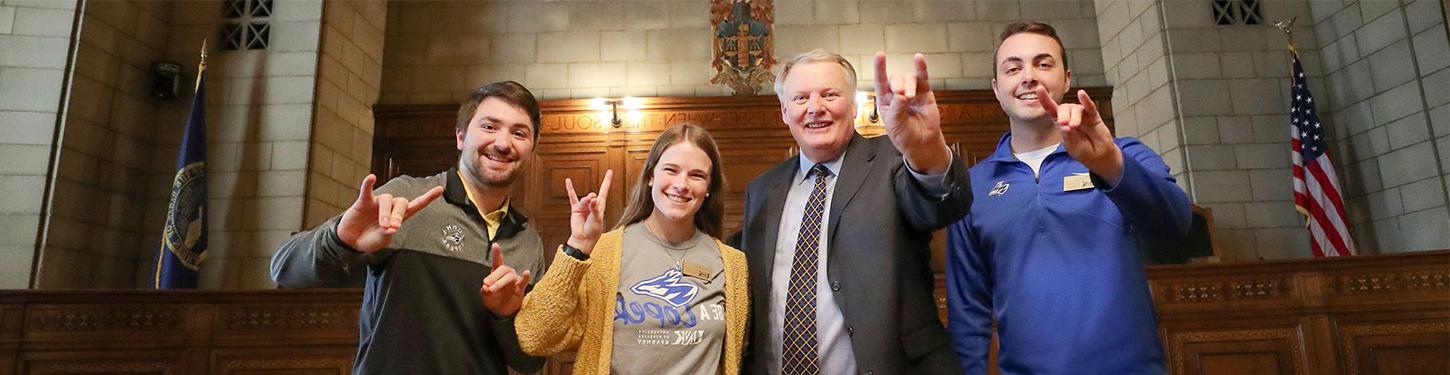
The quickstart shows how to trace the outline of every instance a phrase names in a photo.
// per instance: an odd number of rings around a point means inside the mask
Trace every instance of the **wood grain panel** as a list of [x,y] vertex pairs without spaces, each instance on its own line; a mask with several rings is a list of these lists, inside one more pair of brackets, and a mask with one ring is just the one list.
[[236,373],[349,373],[357,342],[357,313],[362,293],[355,289],[325,290],[217,291],[54,291],[12,290],[0,291],[0,374],[205,374]]
[[340,348],[328,350],[256,348],[244,348],[242,349],[218,349],[212,353],[210,368],[215,369],[215,373],[223,375],[283,374],[310,375],[344,375],[350,373],[355,351]]
[[1284,357],[1291,360],[1293,374],[1363,374],[1386,373],[1409,374],[1450,373],[1443,360],[1450,349],[1450,290],[1445,289],[1446,274],[1450,274],[1450,250],[1408,254],[1227,264],[1156,266],[1148,267],[1147,272],[1165,346],[1173,374],[1191,374],[1201,368],[1224,369],[1265,368],[1257,362],[1272,357],[1281,372]]
[[[527,196],[510,198],[530,217],[531,224],[540,234],[546,247],[550,249],[562,243],[569,234],[569,221],[570,203],[565,183],[566,179],[571,180],[580,195],[596,190],[603,178],[605,171],[614,167],[610,149],[582,146],[578,147],[553,147],[536,154],[528,179],[522,185],[526,186]],[[612,190],[606,212],[619,212],[617,188]]]
[[[1147,270],[1170,374],[1450,374],[1450,293],[1434,292],[1441,273],[1450,272],[1450,250],[1432,252],[1232,264],[1153,266]],[[0,374],[109,373],[168,374],[348,374],[357,342],[357,311],[362,295],[357,289],[226,291],[0,291]],[[551,358],[543,374],[568,374],[574,357],[567,354]],[[937,282],[938,303],[944,305],[943,284]]]
[[167,375],[187,373],[184,359],[179,356],[157,356],[165,353],[126,351],[111,352],[77,351],[60,351],[21,356],[16,373],[29,375],[56,374],[145,374]]
[[1416,322],[1393,322],[1346,324],[1339,326],[1340,337],[1345,355],[1346,372],[1353,374],[1450,374],[1450,340],[1450,322],[1432,320]]
[[1267,375],[1290,374],[1285,368],[1287,364],[1280,352],[1271,347],[1260,351],[1253,351],[1254,344],[1245,344],[1233,353],[1202,353],[1197,358],[1199,365],[1196,370],[1187,373],[1193,374],[1216,375]]
[[1189,375],[1271,374],[1305,374],[1307,359],[1299,339],[1299,330],[1295,327],[1234,330],[1218,330],[1175,333],[1169,338],[1172,368],[1173,373]]

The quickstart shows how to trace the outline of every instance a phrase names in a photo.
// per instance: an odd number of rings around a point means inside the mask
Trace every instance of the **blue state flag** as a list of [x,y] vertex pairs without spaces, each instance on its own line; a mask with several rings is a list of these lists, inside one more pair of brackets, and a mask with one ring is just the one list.
[[206,140],[205,132],[204,95],[205,72],[199,76],[187,123],[184,130],[170,193],[170,202],[162,235],[155,273],[155,289],[196,288],[198,283],[198,269],[206,257],[207,244],[206,209],[207,194],[205,170]]

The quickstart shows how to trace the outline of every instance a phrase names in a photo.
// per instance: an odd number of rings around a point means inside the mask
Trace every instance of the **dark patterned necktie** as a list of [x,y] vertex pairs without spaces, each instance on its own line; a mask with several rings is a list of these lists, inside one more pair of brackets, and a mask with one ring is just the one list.
[[782,375],[812,375],[819,374],[817,329],[816,331],[818,258],[821,220],[824,212],[830,170],[818,164],[811,169],[815,177],[813,189],[808,199],[803,215],[791,268],[783,328]]

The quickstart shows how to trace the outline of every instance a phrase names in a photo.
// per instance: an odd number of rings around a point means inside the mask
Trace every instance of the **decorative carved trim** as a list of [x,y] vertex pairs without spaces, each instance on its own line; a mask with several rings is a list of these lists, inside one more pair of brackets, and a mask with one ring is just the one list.
[[1381,294],[1394,292],[1398,284],[1395,274],[1381,273],[1370,273],[1336,277],[1334,282],[1335,288],[1333,288],[1338,294]]
[[1428,270],[1426,271],[1408,271],[1389,273],[1380,272],[1348,274],[1334,277],[1331,283],[1333,293],[1343,295],[1390,294],[1411,291],[1443,291],[1450,290],[1450,273],[1445,270]]
[[126,373],[175,374],[176,364],[172,362],[137,362],[133,361],[121,362],[105,362],[100,361],[84,362],[58,363],[51,362],[43,363],[27,363],[26,373],[38,373],[42,374],[53,373]]
[[232,310],[225,313],[223,323],[228,330],[278,329],[311,329],[344,328],[356,327],[358,318],[358,310],[347,308],[289,308],[267,307],[251,307]]
[[1406,278],[1409,289],[1421,290],[1419,289],[1430,290],[1443,290],[1450,289],[1450,274],[1437,272],[1424,272],[1422,273],[1411,273]]
[[1223,288],[1221,283],[1198,283],[1194,284],[1173,285],[1169,289],[1173,292],[1169,294],[1170,301],[1187,303],[1220,301],[1223,299],[1219,289]]
[[1244,300],[1266,300],[1287,298],[1292,290],[1290,280],[1286,278],[1277,278],[1273,279],[1254,279],[1230,280],[1219,282],[1207,282],[1172,284],[1168,285],[1169,293],[1163,297],[1167,300],[1158,303],[1193,303],[1216,302]]
[[115,330],[130,331],[159,331],[179,328],[183,321],[183,310],[179,308],[97,306],[96,306],[69,306],[63,307],[34,308],[26,319],[31,328],[28,331],[45,332],[55,331],[62,332],[111,331]]
[[324,369],[329,368],[350,371],[352,363],[351,358],[335,357],[326,357],[322,358],[263,359],[231,358],[222,361],[220,374],[228,374],[238,370],[285,370],[308,369]]
[[1233,299],[1271,299],[1283,297],[1287,295],[1287,280],[1283,279],[1270,279],[1266,280],[1253,280],[1231,281],[1229,283],[1231,292],[1230,294]]
[[1300,346],[1299,333],[1296,328],[1278,328],[1276,329],[1262,329],[1223,331],[1204,331],[1188,332],[1172,334],[1170,347],[1172,352],[1172,362],[1175,374],[1185,374],[1184,346],[1189,343],[1206,342],[1243,341],[1275,339],[1288,341],[1289,343],[1294,374],[1304,374],[1305,354]]
[[1431,334],[1435,333],[1450,334],[1450,322],[1440,321],[1434,322],[1395,324],[1381,324],[1347,325],[1340,327],[1340,342],[1344,345],[1342,349],[1350,374],[1359,374],[1358,360],[1355,348],[1355,340],[1360,337],[1369,336],[1379,336],[1413,334]]

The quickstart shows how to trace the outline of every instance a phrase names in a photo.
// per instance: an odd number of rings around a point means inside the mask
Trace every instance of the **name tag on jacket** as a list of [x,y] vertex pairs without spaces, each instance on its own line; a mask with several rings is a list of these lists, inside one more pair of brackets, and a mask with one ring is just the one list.
[[1066,192],[1079,190],[1093,188],[1094,186],[1088,173],[1077,173],[1064,177],[1063,183],[1063,191]]

